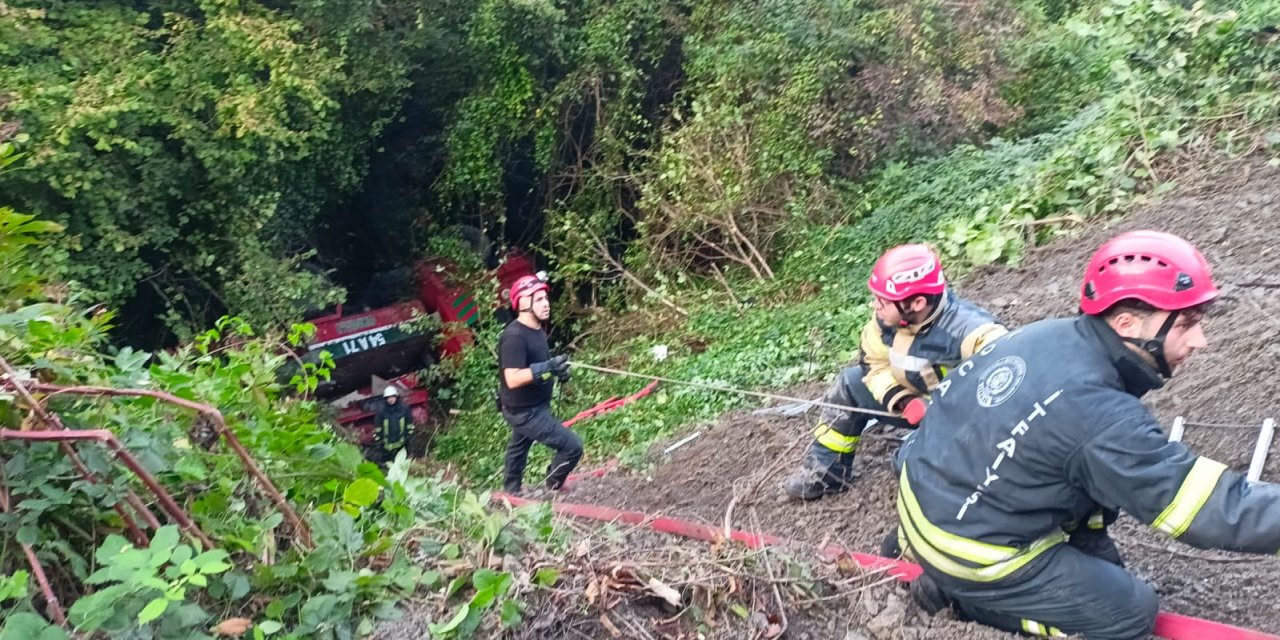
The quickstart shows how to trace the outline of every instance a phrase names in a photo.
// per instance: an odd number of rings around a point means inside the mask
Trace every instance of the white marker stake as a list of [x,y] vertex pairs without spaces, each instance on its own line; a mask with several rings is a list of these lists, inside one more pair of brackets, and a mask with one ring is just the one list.
[[1258,482],[1260,478],[1271,443],[1273,438],[1275,423],[1273,419],[1268,418],[1264,421],[1248,472],[1247,479],[1252,482]]
[[675,443],[666,448],[663,452],[664,455],[669,455],[676,450],[682,447],[697,438],[701,435],[701,431],[699,430]]
[[1170,430],[1168,441],[1170,442],[1181,442],[1184,431],[1184,420],[1182,416],[1177,416],[1174,421]]

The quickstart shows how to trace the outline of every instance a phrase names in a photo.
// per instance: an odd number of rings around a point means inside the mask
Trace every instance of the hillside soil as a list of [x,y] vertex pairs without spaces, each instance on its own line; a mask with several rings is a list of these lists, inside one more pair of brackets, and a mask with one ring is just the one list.
[[[1205,323],[1209,347],[1195,355],[1166,386],[1144,399],[1166,426],[1180,415],[1189,422],[1184,439],[1196,452],[1246,471],[1263,419],[1280,417],[1273,381],[1280,357],[1280,170],[1249,163],[1202,176],[1167,199],[1146,207],[1120,221],[1076,231],[1029,253],[1018,267],[990,267],[971,274],[956,286],[960,294],[989,308],[1010,326],[1074,314],[1080,274],[1091,252],[1107,238],[1123,230],[1147,228],[1174,232],[1192,241],[1207,254],[1223,293]],[[643,472],[614,474],[581,484],[568,499],[722,525],[729,504],[737,494],[735,528],[754,529],[741,514],[755,510],[760,530],[790,539],[817,544],[832,542],[873,553],[896,521],[894,506],[895,481],[890,464],[898,433],[865,442],[859,454],[860,478],[856,490],[810,503],[787,502],[780,487],[808,444],[814,413],[790,417],[743,411],[727,414],[695,440],[667,457],[653,456],[653,466]],[[1131,570],[1150,582],[1162,596],[1162,609],[1280,634],[1280,617],[1274,614],[1274,585],[1280,584],[1280,558],[1196,550],[1155,534],[1124,516],[1113,532]],[[955,622],[924,619],[899,587],[886,585],[855,600],[823,603],[840,610],[850,637],[901,638],[931,637],[1013,637],[994,634],[983,636]],[[1279,438],[1272,445],[1262,480],[1280,481]],[[823,385],[813,385],[792,393],[819,398]],[[897,624],[868,626],[891,610]]]
[[[873,554],[896,522],[891,458],[903,432],[869,432],[858,455],[859,478],[855,490],[806,504],[786,500],[781,483],[797,464],[809,440],[815,414],[784,415],[764,407],[728,413],[670,455],[661,454],[667,443],[656,445],[643,471],[620,471],[580,482],[564,500],[645,512],[723,527],[731,503],[733,528],[774,534],[797,544],[766,554],[612,525],[558,519],[590,553],[566,556],[551,564],[567,568],[553,590],[544,593],[518,630],[493,633],[496,638],[773,638],[782,627],[779,609],[786,613],[786,639],[888,640],[934,638],[1004,639],[1018,637],[954,619],[947,613],[929,618],[914,605],[905,586],[850,566],[824,562],[813,550],[829,542]],[[1091,252],[1107,238],[1123,230],[1146,228],[1176,232],[1199,246],[1211,261],[1223,294],[1205,322],[1209,346],[1182,366],[1169,384],[1144,399],[1166,426],[1180,416],[1189,423],[1184,440],[1197,452],[1245,471],[1263,418],[1280,418],[1272,381],[1280,361],[1280,171],[1247,162],[1188,179],[1172,196],[1137,211],[1118,222],[1064,231],[1063,236],[1027,254],[1020,266],[983,268],[956,283],[959,294],[989,308],[1011,326],[1075,313],[1080,273]],[[1280,558],[1197,550],[1168,540],[1124,515],[1112,531],[1131,571],[1150,582],[1162,597],[1162,609],[1280,634],[1280,616],[1274,615],[1274,586],[1280,583]],[[378,638],[426,637],[426,618],[438,619],[443,611],[426,604],[409,608],[405,620],[379,628]],[[627,582],[628,569],[673,586],[682,596],[678,608]],[[1262,480],[1280,481],[1280,437],[1273,444]],[[818,399],[825,385],[812,383],[787,394]],[[612,598],[601,596],[601,586],[613,585]],[[617,573],[623,566],[621,582],[600,578]]]

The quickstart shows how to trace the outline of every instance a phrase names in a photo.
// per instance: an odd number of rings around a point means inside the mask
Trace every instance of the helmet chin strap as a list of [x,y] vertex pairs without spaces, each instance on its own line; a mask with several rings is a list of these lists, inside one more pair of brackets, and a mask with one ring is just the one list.
[[910,323],[908,319],[909,310],[905,308],[901,301],[893,301],[894,305],[899,313],[899,327],[907,327]]
[[[894,306],[899,312],[900,319],[899,323],[899,327],[903,328],[907,327],[916,322],[916,318],[912,317],[914,313],[904,305],[904,301],[894,301]],[[932,312],[933,307],[929,306],[922,312],[927,319]],[[914,296],[906,300],[915,300]]]
[[1164,352],[1164,342],[1179,314],[1179,309],[1171,312],[1162,325],[1156,336],[1150,339],[1123,338],[1123,340],[1138,347],[1153,357],[1156,363],[1158,372],[1166,379],[1171,378],[1172,372]]

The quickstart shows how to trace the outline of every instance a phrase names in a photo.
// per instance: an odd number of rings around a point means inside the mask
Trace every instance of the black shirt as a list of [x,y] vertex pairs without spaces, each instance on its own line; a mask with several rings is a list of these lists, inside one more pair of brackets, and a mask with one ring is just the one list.
[[517,321],[512,321],[504,329],[499,340],[498,352],[499,378],[499,397],[503,406],[509,410],[527,409],[542,405],[549,404],[552,396],[554,378],[544,381],[535,380],[530,384],[514,389],[509,388],[506,383],[504,372],[507,368],[520,369],[529,368],[532,364],[547,361],[550,357],[546,333],[541,329],[532,329]]

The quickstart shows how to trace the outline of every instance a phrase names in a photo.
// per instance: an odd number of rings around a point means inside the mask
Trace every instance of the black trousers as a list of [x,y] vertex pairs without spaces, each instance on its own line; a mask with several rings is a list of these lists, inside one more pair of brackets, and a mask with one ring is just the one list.
[[513,430],[505,454],[504,490],[510,493],[518,493],[521,489],[529,451],[535,441],[551,448],[556,452],[546,472],[546,487],[556,490],[560,489],[583,455],[583,444],[580,436],[564,426],[562,422],[551,414],[549,406],[544,405],[528,409],[510,410],[503,408],[502,415]]
[[[863,381],[866,371],[864,367],[855,365],[843,369],[826,392],[823,401],[829,403],[881,411],[887,410],[872,394]],[[820,421],[830,426],[834,431],[846,436],[861,436],[869,424],[874,420],[898,427],[910,426],[907,422],[899,417],[879,417],[824,407],[819,412]]]
[[1145,640],[1152,632],[1158,610],[1158,598],[1152,587],[1108,560],[1085,553],[1067,544],[1058,544],[1009,578],[989,583],[978,583],[959,580],[924,564],[925,571],[944,592],[953,599],[963,616],[981,623],[1007,630],[1035,635],[1078,634],[1090,640]]

